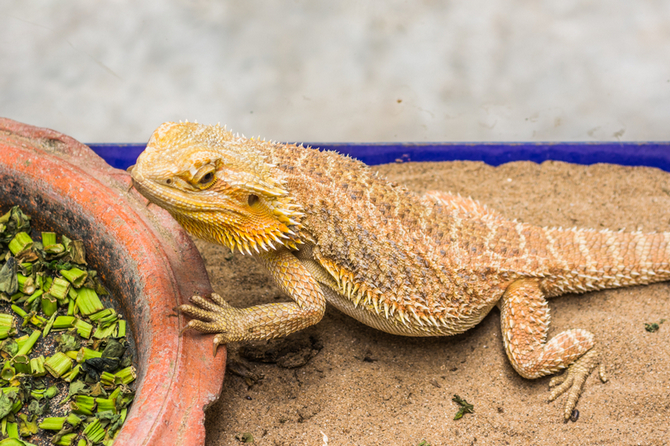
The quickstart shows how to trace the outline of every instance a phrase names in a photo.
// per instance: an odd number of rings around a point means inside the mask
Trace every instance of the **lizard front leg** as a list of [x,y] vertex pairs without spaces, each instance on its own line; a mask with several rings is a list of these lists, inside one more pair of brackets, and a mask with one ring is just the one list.
[[316,280],[294,255],[286,248],[257,255],[281,290],[290,296],[296,302],[271,303],[245,308],[235,308],[226,303],[220,296],[212,294],[212,302],[195,295],[191,300],[194,305],[180,305],[179,310],[196,319],[190,321],[185,328],[192,328],[205,333],[218,333],[214,338],[214,348],[221,344],[237,341],[250,340],[265,340],[284,336],[312,325],[320,321],[325,311],[326,300]]
[[[530,379],[549,375],[567,367],[569,369],[557,380],[552,380],[551,387],[562,381],[552,392],[549,400],[553,400],[568,390],[568,396],[564,409],[564,419],[569,419],[576,405],[586,379],[599,363],[599,354],[594,348],[594,336],[586,330],[574,329],[559,333],[547,342],[547,335],[550,318],[548,305],[537,279],[522,279],[514,282],[508,286],[501,300],[501,323],[505,349],[514,369],[522,376]],[[601,364],[600,373],[600,380],[607,381]]]

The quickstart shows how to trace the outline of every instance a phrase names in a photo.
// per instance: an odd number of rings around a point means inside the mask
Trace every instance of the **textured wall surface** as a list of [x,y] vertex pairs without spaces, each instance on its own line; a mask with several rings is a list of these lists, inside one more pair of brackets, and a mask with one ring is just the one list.
[[668,140],[670,108],[670,2],[663,0],[560,0],[383,1],[371,2],[317,0],[277,1],[179,1],[4,0],[0,6],[0,115],[61,131],[85,142],[143,142],[162,121],[186,119],[207,123],[225,122],[232,130],[277,140],[316,141]]

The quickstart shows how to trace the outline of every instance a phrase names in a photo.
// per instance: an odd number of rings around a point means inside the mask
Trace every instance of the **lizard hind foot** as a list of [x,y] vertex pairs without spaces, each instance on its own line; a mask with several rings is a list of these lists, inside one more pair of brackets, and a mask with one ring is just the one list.
[[579,399],[584,386],[585,381],[595,368],[599,366],[599,376],[602,382],[606,382],[607,378],[604,365],[600,361],[600,356],[598,351],[592,348],[567,368],[563,374],[552,378],[549,385],[552,390],[548,401],[553,401],[559,396],[568,391],[567,399],[564,408],[564,420],[570,419]]

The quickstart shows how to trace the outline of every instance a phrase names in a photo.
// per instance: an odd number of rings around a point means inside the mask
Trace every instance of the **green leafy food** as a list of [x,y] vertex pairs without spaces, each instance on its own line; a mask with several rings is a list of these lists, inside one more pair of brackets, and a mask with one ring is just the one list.
[[23,213],[18,206],[13,206],[9,212],[0,217],[0,225],[3,229],[1,232],[0,243],[8,244],[19,232],[30,232],[30,217]]
[[11,413],[13,407],[14,401],[10,399],[8,395],[3,392],[0,392],[0,418],[3,418]]
[[34,446],[23,438],[43,445],[45,440],[55,445],[111,445],[126,418],[128,409],[134,398],[134,391],[130,388],[137,375],[126,341],[126,320],[112,308],[107,308],[99,298],[108,294],[95,270],[89,269],[85,256],[84,242],[51,232],[38,233],[31,230],[29,217],[16,206],[0,217],[0,354],[3,361],[0,371],[0,446]]
[[458,395],[454,394],[452,401],[459,405],[460,407],[453,420],[458,420],[462,418],[466,413],[474,413],[474,406],[463,399]]
[[658,323],[645,323],[645,330],[651,333],[653,333],[659,330],[661,324],[665,323],[665,319],[661,319]]
[[18,287],[17,264],[16,260],[11,256],[4,264],[0,270],[0,291],[8,295],[12,295],[18,291]]

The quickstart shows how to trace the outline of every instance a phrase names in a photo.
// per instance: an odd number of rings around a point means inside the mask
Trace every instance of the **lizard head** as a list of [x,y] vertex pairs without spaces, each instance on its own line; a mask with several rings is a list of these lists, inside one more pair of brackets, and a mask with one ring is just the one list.
[[266,160],[263,148],[271,146],[270,142],[236,136],[221,126],[208,126],[195,123],[168,123],[161,125],[152,135],[145,150],[130,169],[134,187],[151,202],[165,209],[191,234],[202,239],[246,251],[275,248],[277,244],[295,248],[295,243],[301,243],[300,234],[302,212],[284,186],[281,172]]

